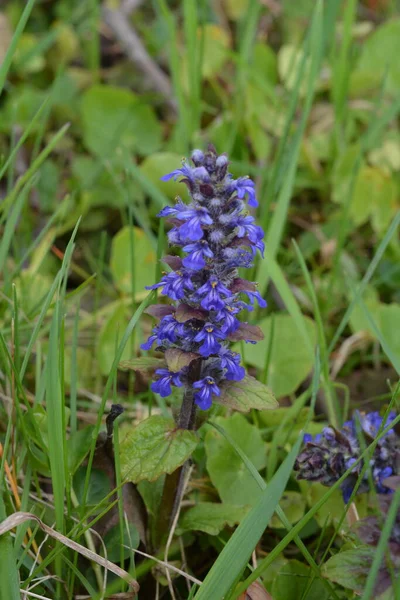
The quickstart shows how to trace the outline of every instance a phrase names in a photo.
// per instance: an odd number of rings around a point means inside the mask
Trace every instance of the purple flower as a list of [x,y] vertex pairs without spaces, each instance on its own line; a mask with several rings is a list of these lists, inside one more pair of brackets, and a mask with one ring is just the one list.
[[[150,349],[154,343],[159,351],[178,350],[177,356],[184,356],[180,353],[190,353],[197,358],[189,363],[180,379],[178,374],[172,374],[166,369],[157,371],[153,389],[167,396],[176,381],[189,389],[196,378],[194,400],[203,409],[209,409],[213,396],[220,395],[220,385],[225,381],[240,381],[246,373],[240,363],[240,355],[229,350],[228,343],[236,338],[241,339],[239,313],[246,309],[252,309],[256,299],[263,308],[266,304],[257,291],[255,285],[239,277],[238,268],[251,268],[257,250],[264,251],[263,231],[255,222],[254,218],[246,213],[246,200],[250,206],[257,206],[254,182],[246,177],[234,179],[228,171],[229,161],[225,154],[219,155],[211,145],[206,152],[194,150],[192,154],[192,167],[184,161],[181,167],[163,177],[164,182],[174,178],[182,181],[187,185],[191,199],[187,205],[179,198],[175,205],[163,208],[158,216],[167,218],[172,226],[168,232],[168,243],[183,248],[183,258],[172,256],[166,262],[174,272],[164,273],[160,281],[147,289],[161,289],[161,294],[180,304],[156,316],[161,319],[142,348]],[[242,292],[247,295],[247,302],[240,299]]]
[[200,391],[194,394],[194,399],[196,404],[203,410],[207,410],[211,407],[212,401],[212,395],[220,396],[220,389],[216,384],[214,379],[210,376],[206,376],[206,377],[198,381],[193,384],[193,388],[197,389]]
[[172,315],[168,315],[163,318],[160,323],[158,327],[158,336],[160,340],[167,340],[170,342],[175,342],[178,336],[183,334],[183,324],[179,323]]
[[247,193],[248,198],[248,202],[249,206],[257,208],[258,204],[255,193],[255,186],[254,182],[247,177],[240,177],[240,178],[231,182],[231,185],[234,191],[236,191],[237,195],[239,199],[243,199]]
[[194,337],[194,341],[199,343],[203,342],[199,349],[200,354],[203,356],[207,356],[218,353],[222,345],[216,340],[224,338],[224,333],[216,328],[215,326],[210,323],[206,323],[200,332]]
[[197,290],[196,297],[201,299],[200,305],[207,310],[219,310],[223,308],[225,304],[221,296],[229,297],[233,295],[215,276],[211,276],[207,282]]
[[175,181],[178,177],[184,177],[192,181],[192,177],[193,169],[190,167],[184,162],[183,161],[182,168],[178,169],[175,170],[170,173],[163,176],[161,178],[162,181],[167,181],[171,179],[172,177]]
[[253,291],[245,290],[241,293],[243,293],[248,296],[249,302],[250,300],[250,305],[247,305],[248,310],[252,311],[253,309],[255,300],[257,300],[259,305],[261,308],[265,308],[267,305],[266,301],[263,299],[258,291]]
[[202,225],[211,225],[213,222],[206,208],[200,207],[195,208],[189,208],[185,211],[183,211],[176,217],[180,220],[184,220],[186,221],[179,229],[179,235],[182,240],[199,241],[204,235]]
[[162,295],[167,295],[173,300],[177,301],[183,298],[185,294],[185,290],[193,290],[194,287],[189,273],[179,270],[177,271],[168,273],[164,275],[160,282],[151,286],[146,287],[146,289],[156,289],[162,287]]
[[156,340],[158,340],[158,336],[155,334],[151,334],[146,343],[141,344],[140,348],[144,350],[150,350]]
[[183,260],[183,265],[188,268],[194,270],[200,270],[206,266],[205,257],[212,258],[214,254],[205,240],[201,240],[200,242],[196,242],[185,246],[183,248],[184,251],[190,253]]
[[240,354],[231,351],[226,348],[222,348],[218,355],[221,357],[221,368],[226,369],[225,378],[228,380],[240,381],[244,378],[245,374],[245,370],[240,364]]
[[242,238],[247,237],[251,241],[255,248],[259,249],[262,256],[264,255],[265,246],[263,242],[264,232],[260,226],[255,225],[255,221],[253,217],[249,215],[245,216],[239,216],[236,220],[237,233],[236,234],[238,238]]
[[242,310],[238,307],[232,306],[226,303],[223,308],[218,311],[215,316],[216,321],[222,321],[221,329],[226,333],[231,333],[235,331],[239,326],[240,322],[234,315]]
[[[351,467],[351,472],[340,486],[345,504],[349,501],[361,472],[363,465],[362,461],[357,462],[362,452],[359,441],[359,436],[365,433],[369,439],[365,440],[367,444],[378,435],[379,429],[385,427],[393,421],[395,414],[391,413],[384,425],[382,417],[376,412],[362,414],[356,411],[351,421],[347,421],[339,432],[332,427],[325,427],[321,433],[313,437],[307,433],[304,437],[305,446],[296,461],[295,468],[298,472],[298,479],[304,479],[312,481],[318,481],[327,486],[331,486]],[[381,494],[391,494],[391,489],[385,485],[385,480],[392,475],[399,475],[400,459],[400,440],[394,429],[390,429],[378,442],[369,462],[369,469],[376,491]],[[358,493],[369,491],[370,479],[367,471],[362,477]],[[358,431],[357,422],[360,427]]]
[[172,392],[171,385],[178,387],[182,387],[182,383],[179,377],[179,373],[172,373],[167,369],[157,369],[154,374],[160,377],[150,385],[153,392],[158,393],[160,396],[165,397],[169,396]]

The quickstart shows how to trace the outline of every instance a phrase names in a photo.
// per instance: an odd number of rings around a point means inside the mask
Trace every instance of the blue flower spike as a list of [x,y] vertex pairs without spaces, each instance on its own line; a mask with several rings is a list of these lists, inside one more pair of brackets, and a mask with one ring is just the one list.
[[163,208],[158,215],[172,225],[167,234],[169,244],[182,249],[182,259],[176,256],[167,256],[162,260],[172,268],[172,272],[164,273],[160,281],[147,289],[158,289],[173,302],[171,313],[162,315],[142,349],[147,350],[153,347],[164,353],[174,349],[198,357],[195,378],[188,363],[175,373],[166,368],[157,370],[151,389],[165,398],[172,393],[172,385],[192,390],[195,403],[205,411],[211,407],[213,399],[221,395],[221,384],[225,381],[241,381],[245,375],[245,370],[240,364],[241,356],[229,349],[230,337],[235,335],[235,341],[242,339],[238,314],[243,310],[253,310],[256,301],[262,308],[267,305],[254,284],[238,277],[238,268],[250,268],[258,251],[264,255],[263,229],[256,225],[254,217],[248,214],[246,203],[251,207],[257,206],[254,182],[247,177],[234,178],[228,171],[229,160],[225,154],[219,155],[210,145],[207,151],[193,150],[191,162],[184,160],[181,167],[164,176],[162,180],[179,180],[187,185],[192,200],[187,205],[178,197],[175,206]]

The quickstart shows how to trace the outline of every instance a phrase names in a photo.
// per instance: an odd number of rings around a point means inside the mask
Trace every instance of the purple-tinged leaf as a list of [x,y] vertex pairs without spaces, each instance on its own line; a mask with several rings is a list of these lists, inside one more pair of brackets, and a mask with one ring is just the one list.
[[163,317],[171,314],[175,311],[175,307],[171,305],[161,304],[156,304],[154,305],[150,305],[144,312],[154,317],[159,319],[163,318]]
[[252,342],[256,342],[264,340],[264,334],[260,328],[260,327],[246,323],[241,323],[238,329],[233,332],[229,335],[229,341],[240,341],[242,340]]
[[161,261],[165,264],[167,264],[172,270],[176,271],[180,269],[182,265],[182,260],[180,257],[172,255],[167,255],[163,257],[162,257]]
[[254,283],[241,278],[235,278],[232,282],[232,283],[229,287],[230,291],[234,293],[235,293],[243,291],[256,291],[258,286]]
[[173,348],[166,350],[165,354],[165,358],[169,371],[174,372],[174,373],[179,372],[183,368],[187,366],[201,355],[191,352],[187,352],[177,349]]
[[158,358],[146,356],[138,357],[129,360],[123,361],[119,363],[119,369],[126,371],[127,370],[131,370],[145,374],[154,372],[157,369],[161,368],[165,368],[166,364],[165,358]]
[[186,304],[182,303],[176,308],[175,318],[178,322],[183,323],[191,319],[206,320],[207,316],[207,312],[200,309],[194,308]]
[[274,409],[279,406],[272,392],[267,386],[260,382],[250,375],[246,375],[241,381],[225,381],[220,385],[221,395],[214,398],[214,401],[232,408],[241,412],[247,412],[252,409],[263,410]]

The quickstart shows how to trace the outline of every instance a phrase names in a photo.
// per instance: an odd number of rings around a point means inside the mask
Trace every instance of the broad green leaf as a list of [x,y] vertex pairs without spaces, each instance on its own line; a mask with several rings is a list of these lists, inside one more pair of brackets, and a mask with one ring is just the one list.
[[248,507],[243,507],[230,504],[220,504],[209,502],[202,502],[186,511],[179,524],[180,532],[193,530],[202,531],[210,535],[217,535],[227,526],[232,527],[240,522],[243,517],[248,511]]
[[[108,208],[121,208],[128,197],[131,201],[135,200],[142,201],[143,195],[139,187],[123,176],[122,168],[116,160],[107,161],[115,174],[115,177],[120,180],[121,188],[117,185],[112,176],[105,168],[101,161],[88,156],[78,156],[74,158],[72,165],[72,172],[74,176],[74,186],[77,184],[81,192],[88,196],[88,204],[92,207],[106,206]],[[121,187],[126,192],[122,193]]]
[[[121,302],[116,307],[101,327],[97,341],[96,354],[100,370],[103,375],[107,375],[110,371],[114,358],[118,344],[120,343],[129,321],[127,307]],[[131,349],[127,343],[122,355],[122,360],[127,360],[131,355]]]
[[87,454],[93,441],[93,436],[94,426],[89,426],[75,432],[67,441],[67,452],[69,471],[73,474],[80,465]]
[[[365,305],[392,354],[400,360],[400,340],[398,334],[400,323],[400,307],[397,303],[385,304],[377,301],[377,297],[375,293],[371,293],[365,302]],[[350,323],[354,331],[359,331],[364,330],[369,332],[373,338],[376,338],[376,333],[368,321],[361,307],[356,306],[351,317]]]
[[230,19],[234,21],[240,20],[246,13],[248,9],[249,0],[223,0],[223,4],[226,12]]
[[259,76],[264,82],[266,78],[271,84],[277,84],[278,74],[277,56],[270,46],[262,42],[257,42],[254,46],[251,67],[251,73],[256,81]]
[[[342,494],[339,490],[335,490],[331,497],[324,503],[315,515],[315,519],[321,527],[328,525],[332,522],[337,523],[343,514],[344,506]],[[327,490],[322,484],[314,482],[312,483],[299,481],[299,485],[303,493],[303,497],[306,498],[308,504],[311,508],[323,497]]]
[[[309,419],[309,415],[310,409],[307,407],[300,410],[296,417],[290,416],[293,412],[292,407],[280,407],[273,410],[264,411],[260,411],[259,417],[263,425],[269,429],[271,438],[283,420],[287,420],[280,433],[283,440],[288,440],[289,443],[293,443],[296,440],[301,429],[303,429]],[[311,422],[307,429],[309,433]]]
[[173,201],[178,196],[187,197],[187,190],[186,185],[172,179],[168,181],[161,181],[161,177],[170,173],[180,167],[183,158],[179,155],[171,152],[159,152],[145,158],[140,167],[141,172],[162,192]]
[[[87,503],[90,505],[96,505],[102,502],[103,499],[108,495],[111,490],[110,485],[110,478],[104,471],[97,468],[93,468],[90,475],[90,479],[87,497]],[[79,503],[81,503],[84,495],[84,491],[86,472],[86,467],[79,467],[73,478],[73,487]]]
[[170,348],[165,353],[165,360],[167,364],[168,368],[171,372],[178,372],[182,369],[187,366],[199,357],[200,355],[196,353],[191,352],[187,352],[174,348]]
[[129,150],[133,150],[142,155],[146,155],[158,149],[161,143],[161,126],[150,106],[141,103],[137,96],[127,89],[120,88],[107,85],[94,85],[83,94],[81,105],[81,115],[83,140],[87,148],[96,155],[107,158],[113,153],[119,144]]
[[[282,566],[276,575],[271,590],[271,594],[274,600],[297,600],[305,596],[309,600],[328,600],[329,593],[320,580],[314,580],[310,588],[308,588],[313,576],[312,570],[307,566],[297,560],[293,560]],[[306,596],[303,594],[308,590]]]
[[32,273],[29,269],[21,271],[20,275],[16,281],[17,296],[21,310],[29,316],[35,308],[37,312],[41,307],[41,302],[50,290],[52,282],[51,277],[37,273]]
[[[77,355],[77,362],[78,368],[76,374],[77,381],[76,382],[77,388],[89,389],[93,378],[92,374],[96,373],[96,360],[91,350],[90,349],[78,346],[76,349]],[[66,346],[64,350],[64,381],[68,389],[71,384],[72,372],[71,351],[72,353],[71,347]]]
[[152,373],[157,369],[166,367],[166,361],[162,358],[157,358],[149,356],[144,356],[122,361],[119,364],[119,370],[130,370],[142,373]]
[[[145,287],[153,284],[155,271],[156,257],[153,247],[143,230],[133,227],[126,226],[115,235],[112,242],[110,264],[110,269],[116,285],[119,290],[127,294],[131,293],[132,289],[132,276],[134,281],[135,296],[140,299],[144,297],[147,293]],[[131,267],[131,257],[133,253],[133,264]],[[132,251],[131,248],[131,235],[132,237]]]
[[[361,306],[358,303],[354,308],[349,321],[350,326],[353,332],[367,331],[374,335],[374,333],[368,320],[365,315]],[[374,287],[368,286],[364,292],[363,299],[364,304],[375,320],[378,319],[379,307],[380,305],[378,292]]]
[[400,328],[400,305],[393,303],[391,304],[381,304],[379,310],[379,322],[378,326],[387,344],[394,355],[400,360],[400,338],[399,334]]
[[216,402],[242,412],[247,412],[251,409],[263,410],[276,408],[278,404],[272,392],[268,387],[251,376],[247,375],[240,381],[226,381],[222,383],[220,387],[221,391],[221,395],[215,398]]
[[[299,521],[304,515],[306,506],[306,502],[301,493],[293,491],[286,491],[280,501],[280,506],[289,521],[293,524]],[[284,526],[278,516],[275,513],[268,525],[272,528],[283,528]]]
[[[400,85],[400,64],[398,60],[400,53],[400,19],[396,19],[385,23],[376,29],[376,31],[363,43],[359,60],[353,71],[350,84],[351,90],[360,93],[367,91],[373,87],[378,88],[385,79],[385,88],[387,92],[396,96]],[[364,86],[360,85],[364,81]]]
[[[293,393],[310,372],[314,362],[313,350],[305,345],[303,337],[294,323],[292,317],[286,314],[276,314],[274,318],[274,337],[272,342],[271,353],[268,375],[268,385],[277,398]],[[272,317],[266,317],[259,324],[266,338],[256,345],[246,345],[245,350],[245,362],[264,370],[267,357],[272,325]],[[304,323],[310,339],[314,345],[316,341],[316,330],[314,322],[308,318],[304,318]]]
[[198,442],[198,437],[194,432],[178,428],[173,420],[156,414],[143,421],[126,433],[120,440],[120,453],[121,475],[124,480],[136,483],[142,480],[154,481],[165,473],[172,473],[189,458],[196,447]]
[[343,551],[330,558],[322,567],[322,574],[328,579],[346,588],[359,592],[363,589],[367,576],[371,566],[375,551],[373,548],[362,546],[360,547]]
[[230,37],[226,30],[215,24],[207,23],[198,34],[204,36],[203,47],[202,73],[203,77],[207,79],[220,72],[229,56],[230,42]]
[[[356,145],[352,145],[340,156],[336,162],[333,173],[333,200],[339,203],[351,202],[350,206],[349,215],[354,223],[358,226],[370,220],[375,231],[380,232],[385,231],[400,205],[399,200],[399,188],[395,179],[387,168],[380,168],[362,163],[356,174],[354,184],[353,180],[360,148]],[[353,183],[352,196],[349,199],[349,191]]]
[[[233,504],[242,506],[255,504],[261,493],[258,485],[230,444],[215,429],[208,431],[205,437],[205,446],[207,458],[207,468],[212,482],[224,503]],[[259,429],[253,425],[250,425],[242,415],[236,413],[232,417],[226,418],[219,417],[215,421],[229,433],[258,470],[264,469],[266,462],[266,445],[263,441]]]
[[[121,559],[121,534],[120,525],[118,524],[109,530],[104,537],[104,541],[107,551],[107,559],[118,564]],[[123,530],[123,555],[126,560],[130,555],[130,548],[137,549],[140,543],[140,537],[137,529],[133,523],[128,523],[129,531],[127,531],[126,523],[124,523]]]

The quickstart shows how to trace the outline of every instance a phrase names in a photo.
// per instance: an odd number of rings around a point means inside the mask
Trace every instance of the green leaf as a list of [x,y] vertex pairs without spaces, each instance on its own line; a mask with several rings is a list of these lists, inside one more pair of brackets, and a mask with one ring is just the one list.
[[[96,505],[102,502],[111,490],[109,476],[103,471],[94,467],[91,471],[87,499],[87,503],[90,505]],[[79,504],[81,504],[83,499],[86,474],[86,467],[79,467],[74,476],[73,481],[73,485]]]
[[[315,580],[310,587],[309,586],[313,574],[311,569],[295,559],[282,566],[276,575],[271,590],[271,594],[274,600],[297,600],[304,597],[308,600],[328,600],[329,593],[320,580]],[[303,595],[308,590],[306,596]]]
[[359,592],[363,589],[374,556],[375,550],[369,547],[360,547],[349,550],[340,552],[331,558],[323,565],[322,570],[323,576],[330,580],[339,584],[346,588]]
[[[117,346],[120,342],[128,324],[127,308],[122,302],[117,304],[116,308],[109,316],[100,330],[97,342],[96,355],[101,373],[104,375],[108,374],[112,365],[116,351]],[[131,356],[131,348],[126,344],[122,356],[125,361]]]
[[350,86],[353,92],[357,91],[358,94],[367,91],[372,87],[378,88],[385,79],[385,90],[392,95],[397,96],[400,85],[400,65],[398,59],[400,52],[400,20],[396,19],[385,23],[376,29],[374,33],[366,39],[362,46],[360,58],[357,65],[353,71]]
[[161,177],[179,168],[183,158],[177,154],[168,152],[154,153],[150,156],[146,157],[140,166],[140,170],[146,177],[153,184],[171,200],[175,200],[176,196],[184,196],[187,192],[186,185],[172,179],[168,181],[161,181]]
[[272,392],[267,386],[260,382],[250,375],[246,375],[241,381],[225,381],[220,385],[221,395],[215,398],[216,402],[230,407],[241,412],[247,412],[251,409],[263,410],[276,408],[278,404]]
[[168,349],[165,353],[165,358],[168,368],[172,372],[178,372],[183,368],[187,366],[199,357],[200,355],[196,353],[191,352],[187,352],[177,349],[171,348],[173,349]]
[[118,368],[121,370],[130,370],[146,374],[154,372],[157,368],[165,368],[166,364],[165,360],[162,358],[157,358],[149,356],[142,356],[120,362]]
[[[293,524],[299,521],[305,513],[306,503],[301,493],[293,491],[286,491],[282,497],[279,505],[292,525]],[[268,525],[273,528],[283,528],[284,526],[278,516],[275,514]]]
[[243,507],[230,504],[220,504],[209,502],[202,502],[186,511],[179,524],[180,532],[193,530],[202,531],[210,535],[217,535],[227,526],[232,527],[240,522],[243,517],[248,511],[248,507]]
[[[278,398],[293,393],[310,372],[314,362],[313,350],[305,345],[303,337],[294,323],[292,317],[286,314],[275,314],[274,319],[274,336],[272,341],[270,361],[268,375],[268,384],[274,394]],[[244,353],[246,363],[256,366],[260,369],[264,369],[270,341],[272,325],[272,317],[268,317],[258,323],[266,338],[256,345],[247,345]],[[310,339],[314,346],[316,341],[316,331],[315,324],[311,319],[304,317],[304,324]]]
[[[224,503],[233,504],[242,506],[254,504],[260,496],[261,491],[257,483],[248,471],[240,458],[226,439],[219,434],[215,429],[208,431],[205,437],[205,447],[207,458],[207,469],[212,482]],[[232,417],[226,418],[219,417],[215,421],[229,433],[258,470],[264,469],[266,462],[266,446],[257,427],[250,425],[242,415],[236,413]]]
[[71,435],[67,441],[67,453],[69,470],[72,474],[78,468],[89,451],[93,440],[93,436],[94,426],[89,426],[77,431],[72,435]]
[[[343,514],[343,498],[340,490],[335,490],[329,499],[323,504],[314,517],[321,528],[322,526],[328,525],[332,522],[337,523]],[[300,486],[309,506],[312,507],[323,497],[326,492],[326,487],[319,483],[315,482],[311,483],[307,482],[299,482]]]
[[[109,530],[104,537],[104,541],[107,551],[107,559],[118,564],[121,559],[121,536],[120,525],[118,524]],[[125,523],[124,525],[123,530],[123,543],[125,547],[123,549],[123,554],[125,561],[130,555],[130,548],[137,549],[140,543],[140,537],[137,529],[133,523],[129,523],[129,532]]]
[[207,79],[220,72],[229,56],[230,40],[229,35],[225,29],[215,24],[209,23],[202,27],[201,35],[204,36],[203,39],[202,73],[203,77]]
[[[400,307],[397,303],[387,304],[378,302],[376,293],[371,293],[365,302],[365,304],[378,329],[381,333],[386,345],[386,350],[390,350],[390,354],[395,357],[400,361],[400,340],[397,334],[400,326]],[[353,330],[358,331],[364,330],[369,332],[373,338],[377,338],[376,333],[369,322],[360,306],[356,306],[353,312],[350,322]]]
[[[112,241],[110,265],[110,269],[116,285],[120,291],[129,294],[132,290],[132,277],[134,281],[135,296],[139,299],[143,298],[147,293],[144,287],[154,284],[154,277],[156,260],[156,256],[151,243],[142,229],[126,226],[115,235]],[[133,265],[131,265],[131,255],[133,252]],[[131,240],[133,248],[131,252]]]
[[189,458],[196,447],[198,442],[198,437],[194,432],[178,428],[173,420],[156,414],[143,421],[125,435],[120,441],[120,452],[121,474],[124,480],[136,483],[142,480],[154,481],[164,473],[172,473]]
[[147,155],[158,149],[161,144],[161,126],[150,106],[141,103],[137,97],[129,90],[106,85],[94,85],[83,94],[81,105],[81,113],[83,140],[87,148],[96,155],[106,158],[115,151],[116,146],[121,145],[129,150],[133,150],[142,155]]

